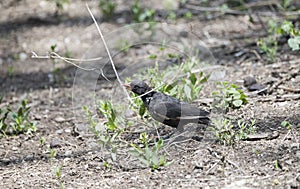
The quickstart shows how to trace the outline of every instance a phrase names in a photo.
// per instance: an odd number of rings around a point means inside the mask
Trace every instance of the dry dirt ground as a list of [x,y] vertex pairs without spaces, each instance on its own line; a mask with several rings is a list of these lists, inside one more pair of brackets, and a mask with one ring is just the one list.
[[[221,70],[218,80],[232,82],[241,85],[241,80],[250,75],[273,91],[262,96],[244,89],[249,96],[249,103],[238,110],[231,110],[227,116],[234,120],[240,119],[249,120],[255,119],[259,134],[268,136],[239,142],[233,146],[223,145],[213,140],[202,140],[198,141],[190,139],[168,144],[164,149],[168,161],[174,162],[170,165],[154,171],[141,166],[136,159],[128,154],[126,150],[120,149],[117,162],[110,162],[107,151],[101,147],[85,122],[86,118],[78,112],[82,106],[91,102],[90,92],[97,91],[97,99],[111,98],[117,84],[96,77],[88,72],[84,73],[69,64],[58,61],[55,66],[59,68],[59,75],[64,77],[57,82],[50,81],[53,68],[52,59],[31,59],[32,51],[41,56],[46,55],[52,45],[57,44],[57,52],[61,55],[68,53],[75,58],[106,56],[98,34],[85,6],[87,2],[99,21],[101,13],[97,7],[97,1],[81,1],[71,2],[59,17],[54,17],[55,7],[53,2],[34,0],[9,0],[0,3],[0,92],[4,97],[4,105],[17,103],[27,98],[32,109],[30,118],[38,122],[37,132],[29,136],[25,135],[9,136],[0,139],[0,184],[1,188],[72,188],[300,188],[300,108],[298,104],[300,100],[299,88],[300,78],[300,52],[291,52],[284,42],[279,44],[279,55],[274,63],[268,63],[255,44],[260,37],[266,36],[266,23],[271,17],[277,18],[275,13],[258,16],[254,13],[251,23],[248,14],[228,14],[222,15],[213,13],[209,18],[204,17],[202,12],[190,19],[180,18],[168,21],[176,26],[170,31],[162,25],[163,35],[173,39],[188,38],[185,31],[192,33],[208,47],[215,57],[213,65]],[[127,36],[129,41],[137,38],[127,29],[119,29],[130,22],[128,15],[129,6],[118,1],[118,17],[99,23],[102,31],[110,44]],[[156,52],[154,46],[146,43],[139,48],[132,48],[127,52],[116,56],[117,68],[123,69],[128,66],[127,71],[137,72],[138,64],[146,60],[151,53]],[[203,91],[196,102],[201,103],[211,94],[211,88]],[[280,126],[283,120],[289,121],[293,127],[290,131]],[[152,129],[142,127],[138,131],[133,128],[131,135]],[[50,159],[50,146],[57,152],[56,157]],[[160,1],[151,1],[155,8],[161,8]],[[54,170],[61,166],[61,175],[59,179]],[[110,163],[111,168],[104,167],[105,163]],[[274,10],[268,6],[263,11]],[[45,145],[40,144],[41,139],[45,140]],[[156,125],[164,130],[163,125]],[[106,62],[102,60],[101,67]],[[132,142],[130,137],[127,142]]]

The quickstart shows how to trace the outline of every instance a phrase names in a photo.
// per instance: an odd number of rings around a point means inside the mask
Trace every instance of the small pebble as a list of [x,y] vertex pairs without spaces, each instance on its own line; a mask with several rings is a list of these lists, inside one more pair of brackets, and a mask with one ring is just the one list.
[[65,121],[65,118],[58,116],[60,117],[56,117],[54,120],[58,123],[61,123]]
[[50,148],[57,148],[62,146],[60,141],[57,139],[55,138],[51,140],[50,144]]

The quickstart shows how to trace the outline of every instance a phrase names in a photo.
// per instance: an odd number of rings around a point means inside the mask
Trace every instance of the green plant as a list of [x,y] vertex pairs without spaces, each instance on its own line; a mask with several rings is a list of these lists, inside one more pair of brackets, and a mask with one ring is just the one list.
[[43,137],[41,137],[40,140],[40,145],[41,147],[45,145],[46,141],[47,140]]
[[277,23],[273,20],[269,20],[268,25],[268,37],[265,39],[259,39],[257,44],[263,52],[267,54],[267,59],[270,61],[275,61],[275,58],[277,54],[278,45],[278,41],[280,37],[284,36],[288,36],[288,41],[287,41],[289,46],[293,51],[298,50],[300,49],[300,30],[295,27],[291,21],[285,20],[281,23]]
[[[162,93],[166,93],[174,97],[182,99],[184,101],[191,102],[199,97],[199,94],[203,87],[203,83],[207,81],[208,77],[201,71],[193,72],[197,67],[198,61],[195,59],[190,59],[180,64],[169,67],[161,71],[157,63],[154,68],[149,68],[140,74],[134,76],[142,79],[150,81],[151,85],[156,87],[154,88]],[[170,58],[179,58],[178,56],[170,54],[166,55]],[[174,77],[174,73],[179,73],[175,79]],[[170,80],[171,77],[171,82],[167,83],[166,81]]]
[[[27,104],[27,100],[23,100],[21,103],[21,106],[19,106],[17,111],[16,112],[12,110],[12,108],[8,105],[4,108],[0,108],[0,137],[3,135],[11,135],[23,133],[30,134],[36,131],[37,130],[36,125],[33,121],[32,123],[29,118],[30,108]],[[0,105],[2,101],[2,97],[0,97]]]
[[131,11],[133,19],[136,22],[153,22],[154,20],[155,10],[151,9],[146,9],[142,8],[140,4],[139,5],[139,0],[135,0],[133,6],[131,7]]
[[154,145],[151,149],[149,146],[149,139],[147,134],[145,133],[141,133],[139,138],[141,143],[142,143],[143,147],[141,147],[135,144],[131,144],[131,146],[133,147],[133,151],[132,149],[131,154],[135,156],[145,165],[153,170],[159,169],[159,168],[163,166],[167,166],[173,162],[167,162],[165,156],[166,155],[160,155],[159,151],[162,149],[163,145],[163,140],[161,139],[159,139],[159,141],[154,143]]
[[54,171],[55,175],[59,183],[60,189],[63,189],[64,187],[62,180],[62,172],[61,174],[63,166],[61,165],[60,165],[56,167],[55,166]]
[[[49,153],[49,158],[52,159],[56,157],[57,153],[57,151],[55,149],[49,148],[50,154]],[[52,161],[51,162],[52,164]]]
[[226,119],[212,119],[214,127],[210,127],[209,129],[212,130],[215,136],[222,144],[227,145],[232,145],[243,139],[248,138],[246,137],[250,134],[256,133],[255,120],[252,120],[250,124],[241,120],[238,120],[236,125],[233,124],[230,120]]
[[267,57],[267,60],[271,62],[274,62],[277,54],[278,44],[278,36],[276,35],[277,25],[273,20],[269,20],[268,23],[268,36],[266,39],[262,39],[262,38],[258,40],[257,44],[262,52],[266,53]]
[[257,43],[260,48],[261,51],[265,53],[266,53],[267,57],[267,60],[271,62],[274,62],[277,54],[278,44],[277,40],[273,37],[275,36],[267,36],[269,37],[265,40],[266,39],[259,39]]
[[279,160],[275,160],[274,163],[274,167],[276,170],[280,170],[282,167],[279,162]]
[[112,0],[99,0],[98,6],[101,10],[103,14],[106,18],[111,18],[113,15],[115,11],[117,4]]
[[119,50],[126,53],[128,52],[130,47],[131,47],[131,45],[129,41],[124,39],[120,39],[122,40],[118,41],[117,47],[118,49]]
[[214,96],[214,101],[212,105],[212,108],[216,108],[218,110],[223,110],[228,111],[228,108],[240,108],[242,105],[247,103],[247,97],[243,92],[237,85],[228,83],[229,82],[218,82],[217,85],[219,89],[218,91],[214,91],[212,94],[213,98]]
[[292,128],[292,125],[287,121],[282,121],[281,124],[281,126],[289,130],[293,129]]
[[122,129],[118,126],[125,120],[121,119],[117,119],[116,116],[116,112],[114,108],[114,107],[110,101],[101,101],[99,104],[98,110],[100,115],[104,117],[106,120],[103,124],[100,120],[94,117],[89,109],[85,106],[83,108],[87,116],[89,125],[94,134],[96,135],[100,144],[104,147],[110,151],[112,160],[114,161],[116,160],[118,145],[117,137],[122,133],[124,132],[124,129]]
[[279,9],[283,11],[294,10],[295,8],[295,7],[291,5],[293,4],[291,4],[293,0],[285,0],[281,1],[283,3],[278,3],[276,4]]
[[192,19],[193,17],[193,13],[189,11],[185,13],[184,16],[184,17],[188,19]]
[[293,51],[298,50],[300,49],[300,30],[296,28],[295,27],[291,21],[289,21],[285,20],[277,30],[277,34],[283,35],[287,35],[289,36],[288,43],[289,46]]
[[8,75],[9,77],[13,77],[14,75],[14,68],[11,64],[10,66],[9,64],[8,68],[7,72],[8,70]]

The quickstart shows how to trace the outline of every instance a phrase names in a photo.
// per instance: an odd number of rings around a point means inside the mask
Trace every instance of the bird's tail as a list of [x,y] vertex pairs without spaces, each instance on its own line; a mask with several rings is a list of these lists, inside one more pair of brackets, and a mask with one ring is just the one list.
[[199,118],[198,123],[201,124],[209,125],[211,122],[211,120],[207,117],[202,117],[204,118]]

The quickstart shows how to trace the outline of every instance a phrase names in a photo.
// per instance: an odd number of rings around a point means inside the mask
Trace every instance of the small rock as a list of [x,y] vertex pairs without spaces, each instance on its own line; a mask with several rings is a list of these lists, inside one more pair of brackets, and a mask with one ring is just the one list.
[[65,153],[65,156],[71,156],[72,155],[72,151],[71,150],[67,150]]
[[56,134],[62,134],[63,132],[63,130],[61,129],[57,130],[56,129]]
[[64,118],[60,116],[58,117],[57,117],[54,119],[57,123],[61,123],[65,121],[65,118]]
[[35,120],[41,120],[42,118],[42,116],[38,114],[35,114],[34,117]]
[[57,148],[62,146],[60,141],[57,139],[55,138],[51,140],[50,144],[50,148]]
[[66,129],[65,130],[66,133],[71,133],[71,129],[68,128]]
[[128,118],[135,116],[135,112],[129,109],[128,108],[125,112],[125,117]]
[[251,86],[252,85],[257,83],[256,79],[254,77],[250,76],[249,76],[245,78],[244,79],[244,86],[247,87]]
[[19,54],[20,59],[21,61],[25,61],[27,58],[28,57],[26,53],[23,52]]
[[191,177],[191,175],[186,175],[185,177],[186,179],[190,179]]
[[74,129],[75,129],[76,132],[85,132],[89,130],[88,126],[84,124],[76,124]]

